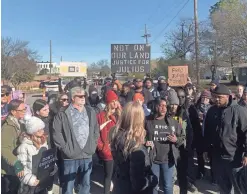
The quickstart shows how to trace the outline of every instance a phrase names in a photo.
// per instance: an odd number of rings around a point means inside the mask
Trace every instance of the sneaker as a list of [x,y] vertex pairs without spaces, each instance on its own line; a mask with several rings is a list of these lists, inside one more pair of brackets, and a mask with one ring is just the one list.
[[192,192],[190,193],[194,193],[198,192],[198,191],[197,187],[193,184],[189,182],[188,183],[188,191]]

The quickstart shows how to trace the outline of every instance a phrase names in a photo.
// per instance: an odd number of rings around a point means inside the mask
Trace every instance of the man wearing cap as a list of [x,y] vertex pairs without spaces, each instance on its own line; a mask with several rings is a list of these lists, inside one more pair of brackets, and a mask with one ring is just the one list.
[[133,80],[135,87],[135,93],[141,93],[144,97],[145,100],[144,101],[145,105],[146,104],[149,102],[153,100],[152,94],[145,88],[143,86],[143,81],[144,80],[140,79],[136,78],[138,79],[134,79],[134,82]]
[[222,193],[230,194],[233,186],[236,193],[240,193],[235,185],[233,178],[233,171],[242,166],[247,166],[247,111],[242,107],[236,104],[232,104],[230,96],[230,91],[225,85],[219,84],[214,91],[215,100],[215,104],[208,111],[205,120],[204,127],[205,151],[212,149],[212,164],[216,171],[216,181],[219,186]]
[[247,108],[247,86],[246,86],[243,93],[242,97],[239,102],[239,105],[243,107]]
[[130,102],[131,100],[132,102],[132,98],[134,94],[134,92],[130,87],[130,83],[127,82],[122,85],[122,90],[119,97],[119,101],[122,107],[124,107],[126,103]]
[[167,82],[167,80],[165,76],[160,76],[158,79],[158,84],[157,89],[155,89],[152,93],[152,94],[155,99],[159,97],[163,97],[167,99],[169,95],[174,95],[172,96],[176,95],[173,93],[176,93],[175,90],[170,87],[169,86]]

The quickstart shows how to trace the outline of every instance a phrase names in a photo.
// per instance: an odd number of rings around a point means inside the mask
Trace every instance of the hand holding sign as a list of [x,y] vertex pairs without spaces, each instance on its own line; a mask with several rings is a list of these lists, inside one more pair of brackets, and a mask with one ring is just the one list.
[[177,138],[175,134],[172,134],[167,137],[168,141],[173,142],[171,143],[176,143],[177,142]]

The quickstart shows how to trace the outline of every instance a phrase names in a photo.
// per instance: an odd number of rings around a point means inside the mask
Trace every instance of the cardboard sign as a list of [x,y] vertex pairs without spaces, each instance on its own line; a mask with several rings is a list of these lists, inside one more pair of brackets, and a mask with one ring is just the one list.
[[188,66],[168,66],[168,82],[170,86],[185,86],[187,84],[188,72]]
[[36,175],[38,180],[40,181],[39,186],[41,188],[46,188],[50,187],[53,183],[53,177],[50,176],[50,174],[53,170],[55,165],[56,157],[56,149],[51,149],[47,150],[46,148],[41,148],[38,154],[33,156],[32,159],[32,164],[33,166],[32,173]]
[[112,44],[111,47],[111,71],[114,73],[149,73],[150,71],[150,62],[151,56],[150,52],[151,48],[149,45],[143,44]]

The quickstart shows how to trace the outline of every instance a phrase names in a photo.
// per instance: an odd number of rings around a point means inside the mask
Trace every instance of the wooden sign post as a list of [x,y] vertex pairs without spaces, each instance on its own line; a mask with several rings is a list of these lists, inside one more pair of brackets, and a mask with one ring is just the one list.
[[174,87],[181,86],[185,86],[187,84],[188,72],[188,67],[187,65],[185,66],[168,66],[168,82],[170,86],[176,86]]

